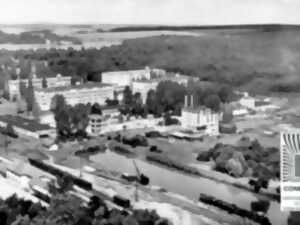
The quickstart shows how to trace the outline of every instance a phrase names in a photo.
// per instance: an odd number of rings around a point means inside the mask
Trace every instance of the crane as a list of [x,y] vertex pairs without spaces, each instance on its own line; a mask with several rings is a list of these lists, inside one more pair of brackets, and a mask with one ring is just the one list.
[[138,185],[140,184],[144,185],[148,185],[149,183],[149,178],[140,172],[140,171],[134,159],[133,160],[133,164],[135,168],[137,176],[137,178],[135,182],[135,200],[138,201]]

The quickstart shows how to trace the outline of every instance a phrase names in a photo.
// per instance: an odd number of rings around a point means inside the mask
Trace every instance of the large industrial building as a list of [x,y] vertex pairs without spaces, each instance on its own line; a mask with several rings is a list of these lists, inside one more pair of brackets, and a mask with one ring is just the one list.
[[97,103],[104,106],[106,99],[114,99],[114,85],[99,83],[87,83],[84,84],[66,87],[55,87],[43,89],[44,88],[35,88],[35,100],[39,106],[42,111],[50,110],[51,100],[56,95],[61,95],[65,97],[66,103],[73,106],[81,103],[83,104],[92,103],[90,104]]
[[185,129],[197,131],[201,132],[202,130],[205,134],[212,135],[218,135],[219,133],[219,126],[220,114],[204,106],[196,106],[195,108],[194,103],[193,96],[185,96],[185,105],[182,111],[181,123],[183,128]]
[[[59,74],[55,77],[50,77],[46,78],[47,82],[47,86],[48,88],[57,87],[70,86],[71,84],[71,77],[69,76],[62,76]],[[20,96],[20,82],[23,82],[27,88],[28,84],[28,79],[18,79],[16,80],[9,80],[8,83],[8,90],[10,98],[11,99],[15,98]],[[32,79],[32,83],[35,89],[36,88],[42,88],[42,82],[43,78],[36,78],[35,75]]]

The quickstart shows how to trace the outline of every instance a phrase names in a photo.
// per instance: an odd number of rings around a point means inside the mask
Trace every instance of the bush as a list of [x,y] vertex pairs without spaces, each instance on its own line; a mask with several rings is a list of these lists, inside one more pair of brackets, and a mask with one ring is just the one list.
[[160,133],[161,132],[156,131],[150,131],[146,133],[145,136],[149,138],[159,138],[164,136]]
[[140,135],[137,135],[131,138],[127,138],[125,136],[122,140],[124,144],[130,145],[134,148],[138,146],[144,146],[144,147],[148,146],[148,143],[147,138],[144,137]]
[[97,146],[93,146],[86,148],[88,149],[80,150],[76,151],[75,154],[77,156],[82,156],[87,155],[96,154],[100,152],[105,152],[106,148],[106,146],[104,145],[95,145]]
[[179,120],[175,118],[173,118],[168,114],[167,113],[164,119],[164,125],[167,126],[175,125],[179,124]]
[[151,146],[149,149],[150,152],[161,153],[162,153],[162,150],[158,149],[157,146]]
[[111,150],[116,152],[117,153],[125,155],[131,155],[135,154],[133,152],[129,150],[124,147],[117,145],[113,147],[112,146]]
[[203,153],[199,153],[197,157],[198,162],[199,161],[206,162],[210,161],[211,154],[208,152],[201,152]]
[[252,202],[251,203],[251,210],[255,212],[260,212],[267,213],[267,210],[268,212],[270,206],[270,202],[269,201],[261,200],[260,201]]

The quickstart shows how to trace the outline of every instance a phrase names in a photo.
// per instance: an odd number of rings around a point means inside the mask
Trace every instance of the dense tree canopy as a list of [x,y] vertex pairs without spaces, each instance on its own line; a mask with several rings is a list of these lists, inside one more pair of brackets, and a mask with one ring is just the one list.
[[133,96],[132,91],[129,86],[126,86],[123,92],[123,101],[124,105],[131,105],[133,101]]
[[133,210],[132,214],[126,213],[118,209],[109,209],[105,202],[97,196],[92,196],[87,204],[83,204],[82,200],[66,192],[52,195],[49,207],[46,208],[41,206],[41,204],[18,198],[15,194],[4,201],[0,199],[0,225],[9,225],[13,224],[18,225],[92,225],[140,225],[144,224],[155,225],[172,225],[169,221],[160,217],[155,211],[141,210]]
[[221,105],[221,101],[218,95],[211,95],[207,97],[204,102],[204,105],[209,108],[216,112],[219,112],[220,110]]
[[89,123],[89,116],[91,112],[91,105],[89,104],[86,105],[82,104],[78,104],[74,106],[67,105],[63,96],[59,95],[55,95],[51,101],[51,109],[54,114],[54,116],[56,123],[56,127],[57,131],[58,139],[62,139],[62,140],[70,138],[81,138],[86,136],[86,129]]
[[98,103],[94,103],[91,108],[91,114],[95,114],[102,115],[102,112],[101,107]]

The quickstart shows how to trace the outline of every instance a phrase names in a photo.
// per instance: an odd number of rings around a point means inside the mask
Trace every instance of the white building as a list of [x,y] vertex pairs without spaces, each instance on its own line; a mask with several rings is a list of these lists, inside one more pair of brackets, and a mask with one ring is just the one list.
[[120,86],[131,86],[133,80],[143,79],[147,79],[148,81],[151,77],[151,74],[157,74],[158,76],[162,75],[166,72],[165,71],[160,69],[151,69],[147,67],[145,69],[137,70],[119,71],[107,72],[103,72],[102,75],[102,81],[103,83],[114,84]]
[[[47,87],[49,88],[53,87],[70,86],[71,84],[71,77],[69,76],[62,76],[59,74],[55,77],[50,77],[46,78],[47,82]],[[27,88],[28,84],[28,79],[18,79],[16,80],[9,80],[8,83],[8,89],[10,98],[12,99],[15,97],[19,97],[20,93],[19,86],[20,88],[20,82],[23,82]],[[42,82],[43,78],[39,78],[33,77],[32,79],[32,83],[35,88],[42,88]]]
[[202,131],[207,134],[210,135],[218,135],[219,133],[219,123],[220,117],[219,113],[215,112],[208,108],[204,106],[196,107],[194,107],[193,98],[193,96],[190,96],[190,103],[188,103],[188,96],[185,96],[185,106],[182,110],[181,123],[183,128],[185,129],[198,131]]
[[255,108],[255,98],[254,98],[250,96],[247,95],[243,97],[239,100],[240,105],[246,107],[246,108],[254,110]]
[[40,113],[39,118],[40,123],[49,125],[50,126],[54,128],[56,127],[56,123],[54,115],[55,114],[51,111],[44,111]]
[[102,126],[103,120],[103,116],[101,115],[95,114],[93,114],[89,116],[89,126],[87,128],[87,132],[93,135],[93,134],[96,135],[100,134]]
[[37,103],[42,111],[46,111],[50,110],[51,100],[56,95],[61,95],[65,97],[66,103],[73,106],[80,103],[85,104],[92,103],[90,104],[97,103],[104,106],[106,99],[114,99],[114,86],[112,85],[100,83],[85,83],[87,84],[64,87],[55,87],[43,89],[39,88],[40,89],[35,89],[35,99]]

